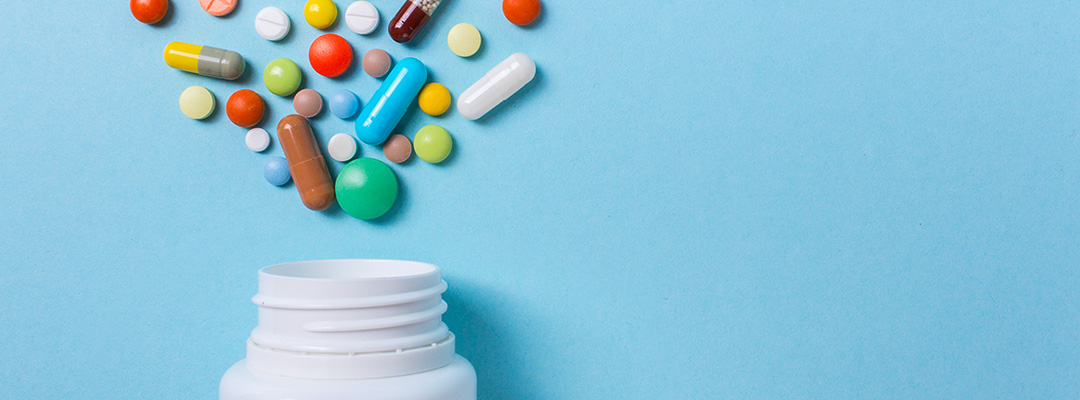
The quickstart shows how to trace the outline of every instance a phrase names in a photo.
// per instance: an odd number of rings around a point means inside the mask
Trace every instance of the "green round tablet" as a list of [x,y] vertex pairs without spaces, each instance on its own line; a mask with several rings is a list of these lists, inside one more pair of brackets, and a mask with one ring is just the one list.
[[368,220],[380,217],[390,209],[396,200],[398,193],[398,182],[396,176],[390,168],[381,161],[371,158],[359,158],[348,163],[338,175],[335,185],[336,195],[338,203],[345,212],[356,218]]
[[299,67],[292,61],[286,58],[279,58],[270,62],[264,70],[263,75],[264,82],[268,90],[277,95],[282,96],[288,96],[293,94],[300,87],[301,81],[301,72]]
[[446,159],[452,149],[452,139],[449,133],[443,127],[436,125],[429,125],[420,129],[416,134],[414,138],[414,149],[417,156],[427,162],[432,163],[439,163]]

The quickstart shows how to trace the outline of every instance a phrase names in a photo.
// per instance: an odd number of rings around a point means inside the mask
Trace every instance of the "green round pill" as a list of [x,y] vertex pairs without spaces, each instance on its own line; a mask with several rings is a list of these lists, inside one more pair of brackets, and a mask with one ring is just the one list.
[[441,162],[447,158],[452,149],[452,139],[449,133],[443,127],[436,125],[429,125],[420,129],[416,134],[414,138],[414,149],[417,156],[425,161],[433,164]]
[[390,168],[381,161],[371,158],[359,158],[348,163],[338,175],[335,185],[336,196],[338,203],[345,212],[356,218],[368,220],[380,217],[390,209],[396,200],[398,193],[398,182],[396,176]]
[[292,61],[286,58],[279,58],[270,62],[264,70],[263,75],[264,82],[268,90],[277,95],[282,96],[288,96],[293,94],[300,87],[301,81],[301,72],[298,66]]

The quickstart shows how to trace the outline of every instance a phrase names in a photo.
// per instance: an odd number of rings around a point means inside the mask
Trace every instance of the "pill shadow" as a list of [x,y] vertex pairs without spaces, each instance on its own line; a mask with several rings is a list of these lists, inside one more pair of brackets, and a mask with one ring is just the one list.
[[547,11],[547,4],[542,5],[539,13],[536,19],[531,23],[527,25],[523,26],[517,26],[521,28],[521,29],[530,30],[538,29],[543,23],[545,19]]
[[357,48],[350,43],[350,47],[353,49],[349,68],[343,73],[335,77],[329,78],[336,83],[346,83],[358,74],[363,72],[362,61],[362,57]]
[[524,87],[516,93],[483,116],[474,121],[477,125],[483,126],[496,124],[502,119],[504,114],[511,113],[528,112],[524,107],[523,102],[528,102],[530,98],[535,96],[531,94],[543,88],[546,84],[543,70],[538,65],[534,78]]
[[533,375],[522,373],[532,361],[526,351],[512,339],[515,335],[504,322],[511,319],[500,311],[507,308],[506,301],[493,291],[461,279],[454,279],[442,297],[449,307],[443,316],[443,320],[454,334],[456,351],[471,362],[477,373],[479,399],[524,399],[535,398],[536,394],[542,392],[541,383]]
[[[244,62],[244,70],[240,76],[236,79],[235,79],[230,82],[238,83],[246,86],[247,83],[255,72],[253,71],[254,67],[245,57]],[[228,93],[231,95],[232,92]]]
[[174,4],[170,4],[164,17],[159,21],[151,25],[157,28],[167,28],[172,24],[177,7],[176,8]]

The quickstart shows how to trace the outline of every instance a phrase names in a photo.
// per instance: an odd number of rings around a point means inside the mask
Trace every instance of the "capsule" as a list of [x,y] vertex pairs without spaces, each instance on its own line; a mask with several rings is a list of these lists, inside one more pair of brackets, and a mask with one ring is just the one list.
[[233,80],[239,78],[245,70],[245,63],[243,57],[235,52],[207,46],[202,46],[179,42],[173,42],[166,45],[163,56],[166,62],[171,67],[200,75],[229,80]]
[[315,211],[321,211],[330,207],[335,202],[335,188],[324,159],[308,122],[303,116],[293,114],[282,118],[277,127],[278,139],[288,163],[290,173],[304,205],[308,208]]
[[383,143],[401,119],[426,82],[428,73],[426,66],[415,58],[405,58],[396,64],[392,71],[388,74],[381,86],[376,90],[359,115],[355,127],[355,133],[358,139],[368,144],[377,145]]
[[394,41],[401,43],[407,43],[413,39],[431,17],[442,0],[407,0],[401,8],[388,26],[389,34]]
[[522,53],[515,53],[498,64],[467,89],[459,96],[457,106],[458,112],[464,117],[470,120],[478,119],[518,91],[534,78],[536,70],[535,64],[531,58]]

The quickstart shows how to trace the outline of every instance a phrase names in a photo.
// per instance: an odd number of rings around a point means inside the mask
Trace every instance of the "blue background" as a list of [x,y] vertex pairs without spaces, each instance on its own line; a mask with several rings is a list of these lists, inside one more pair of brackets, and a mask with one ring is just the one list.
[[[171,16],[158,27],[136,22],[125,3],[12,2],[4,5],[0,166],[0,388],[6,398],[210,399],[224,370],[244,355],[244,340],[255,324],[256,269],[292,260],[363,257],[415,259],[439,264],[449,284],[447,322],[459,338],[459,351],[476,365],[484,399],[915,398],[1080,398],[1080,22],[1080,3],[1061,1],[573,1],[547,0],[541,21],[523,30],[504,20],[497,0],[447,0],[413,47],[394,44],[384,32],[400,1],[374,0],[383,17],[377,34],[358,37],[339,22],[331,30],[347,38],[358,53],[384,47],[396,60],[416,55],[455,96],[513,51],[528,53],[539,65],[537,79],[503,106],[475,123],[452,112],[436,118],[411,109],[398,130],[410,136],[424,124],[441,124],[456,138],[453,156],[440,166],[416,160],[393,166],[405,190],[397,207],[374,223],[354,219],[337,209],[314,213],[303,208],[293,187],[272,187],[261,178],[262,164],[282,151],[275,142],[267,154],[251,153],[221,108],[205,122],[186,119],[177,108],[178,94],[189,85],[204,85],[223,103],[234,90],[251,87],[265,97],[271,112],[261,125],[269,130],[292,109],[290,101],[270,94],[261,83],[261,70],[272,58],[291,57],[304,69],[304,85],[326,93],[349,87],[365,102],[380,82],[355,69],[340,80],[315,75],[306,61],[307,45],[321,33],[303,22],[301,2],[244,1],[228,18],[210,17],[192,1],[173,0]],[[170,70],[160,58],[164,44],[176,40],[236,50],[246,57],[250,73],[235,83]],[[290,14],[294,31],[279,44],[258,38],[251,22],[264,5],[277,5]],[[462,60],[446,49],[445,34],[458,21],[477,25],[486,40],[477,56]],[[320,140],[352,129],[352,123],[325,113],[312,121]],[[361,154],[384,160],[380,150],[363,144]]]

